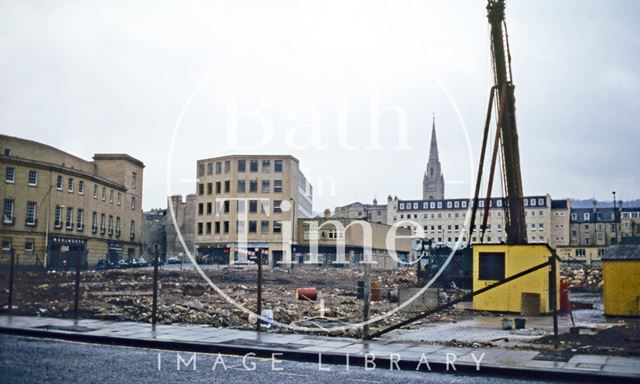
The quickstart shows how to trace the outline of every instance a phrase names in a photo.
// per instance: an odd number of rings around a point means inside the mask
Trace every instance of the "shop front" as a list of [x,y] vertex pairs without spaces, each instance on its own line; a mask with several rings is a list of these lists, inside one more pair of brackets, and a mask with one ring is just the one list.
[[87,268],[87,240],[80,238],[66,236],[50,235],[48,241],[48,248],[47,252],[48,258],[48,267],[54,269],[70,269],[75,268],[78,262],[82,268]]

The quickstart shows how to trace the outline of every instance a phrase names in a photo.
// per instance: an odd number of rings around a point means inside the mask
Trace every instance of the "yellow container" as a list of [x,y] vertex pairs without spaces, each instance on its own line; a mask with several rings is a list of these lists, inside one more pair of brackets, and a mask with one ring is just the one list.
[[604,292],[604,314],[610,316],[631,316],[636,317],[640,316],[640,246],[624,245],[612,247],[607,251],[607,255],[602,257]]
[[[491,244],[473,245],[473,290],[476,291],[504,279],[548,261],[552,253],[552,249],[546,244],[517,245]],[[540,313],[547,313],[551,312],[549,300],[549,267],[545,267],[522,277],[478,295],[473,298],[473,306],[474,310],[505,312],[520,313],[522,308],[522,294],[527,293],[540,295]],[[557,288],[557,308],[559,308],[559,263],[556,261],[557,269],[556,280]]]

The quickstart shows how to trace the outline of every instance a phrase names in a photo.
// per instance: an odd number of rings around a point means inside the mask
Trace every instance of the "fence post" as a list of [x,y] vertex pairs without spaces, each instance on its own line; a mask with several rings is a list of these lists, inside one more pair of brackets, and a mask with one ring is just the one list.
[[157,243],[154,249],[154,257],[153,262],[154,266],[153,273],[153,285],[152,308],[152,326],[155,330],[155,328],[157,321],[157,315],[158,293],[158,279],[159,257],[159,251]]
[[13,289],[14,281],[15,259],[15,249],[12,247],[10,250],[10,259],[9,280],[9,287],[8,308],[8,312],[12,310]]
[[369,325],[368,323],[370,315],[370,301],[371,281],[371,277],[370,270],[371,266],[369,262],[365,258],[364,271],[364,279],[363,312],[363,322],[365,323],[363,327],[363,340],[367,340],[369,333]]
[[74,308],[74,318],[78,319],[79,315],[79,304],[80,282],[81,259],[81,253],[76,251],[75,264],[75,285]]
[[258,265],[257,284],[257,313],[256,332],[260,332],[261,328],[261,324],[262,306],[262,265],[263,253],[261,249],[257,254]]
[[557,281],[556,283],[557,267],[556,258],[554,254],[549,257],[550,268],[549,277],[549,294],[550,292],[549,302],[552,309],[553,319],[554,345],[556,349],[559,347],[558,321],[557,304]]

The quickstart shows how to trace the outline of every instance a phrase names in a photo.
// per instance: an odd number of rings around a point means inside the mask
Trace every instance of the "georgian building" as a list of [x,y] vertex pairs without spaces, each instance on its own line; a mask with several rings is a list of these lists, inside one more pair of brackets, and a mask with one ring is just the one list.
[[[480,234],[476,231],[470,235],[465,223],[469,212],[469,199],[404,200],[389,197],[387,206],[388,214],[387,222],[391,225],[404,220],[409,220],[417,222],[424,228],[425,236],[434,240],[436,244],[454,245],[458,238],[465,244],[471,236],[471,244],[480,243]],[[569,244],[569,204],[567,200],[552,200],[548,194],[539,196],[529,196],[524,198],[528,237],[529,243],[546,243],[553,247]],[[506,236],[504,218],[504,200],[500,198],[491,198],[488,212],[486,232],[483,239],[484,243],[500,243],[506,241]],[[480,228],[484,217],[484,200],[479,200],[475,228]],[[411,226],[409,223],[401,226]]]
[[387,204],[379,204],[375,197],[372,204],[368,204],[357,202],[335,208],[334,217],[340,219],[353,219],[364,220],[372,222],[386,224],[387,222]]
[[3,203],[3,216],[0,225],[0,237],[2,245],[1,262],[6,262],[11,248],[20,255],[21,264],[41,264],[49,268],[59,268],[74,265],[79,256],[83,265],[93,266],[99,259],[108,258],[112,261],[135,258],[141,254],[142,194],[144,163],[126,154],[95,154],[91,162],[42,143],[4,135],[0,135],[0,163],[3,179],[0,183],[0,199]]
[[284,256],[285,252],[290,253],[295,242],[295,223],[298,218],[307,218],[312,216],[312,186],[300,170],[298,158],[286,155],[232,155],[221,157],[197,160],[196,211],[195,215],[194,242],[198,257],[204,260],[223,264],[246,263],[257,252],[268,256],[268,263],[275,266]]

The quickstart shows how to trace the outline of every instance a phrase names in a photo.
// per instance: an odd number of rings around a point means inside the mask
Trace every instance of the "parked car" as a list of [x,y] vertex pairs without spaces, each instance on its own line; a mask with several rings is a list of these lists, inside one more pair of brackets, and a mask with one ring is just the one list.
[[[158,261],[158,265],[161,266],[165,264],[165,260],[161,258],[159,258]],[[150,262],[149,261],[149,265],[154,266],[155,264],[155,258],[152,258]]]
[[116,268],[116,265],[109,260],[105,259],[103,259],[98,261],[95,267],[96,270],[104,270]]
[[117,264],[117,268],[122,269],[129,268],[130,265],[124,260],[119,260]]
[[146,267],[150,264],[142,257],[138,259],[137,262],[136,266],[139,267]]
[[177,256],[169,256],[167,259],[167,263],[170,264],[177,264],[181,263],[181,261],[179,257]]

